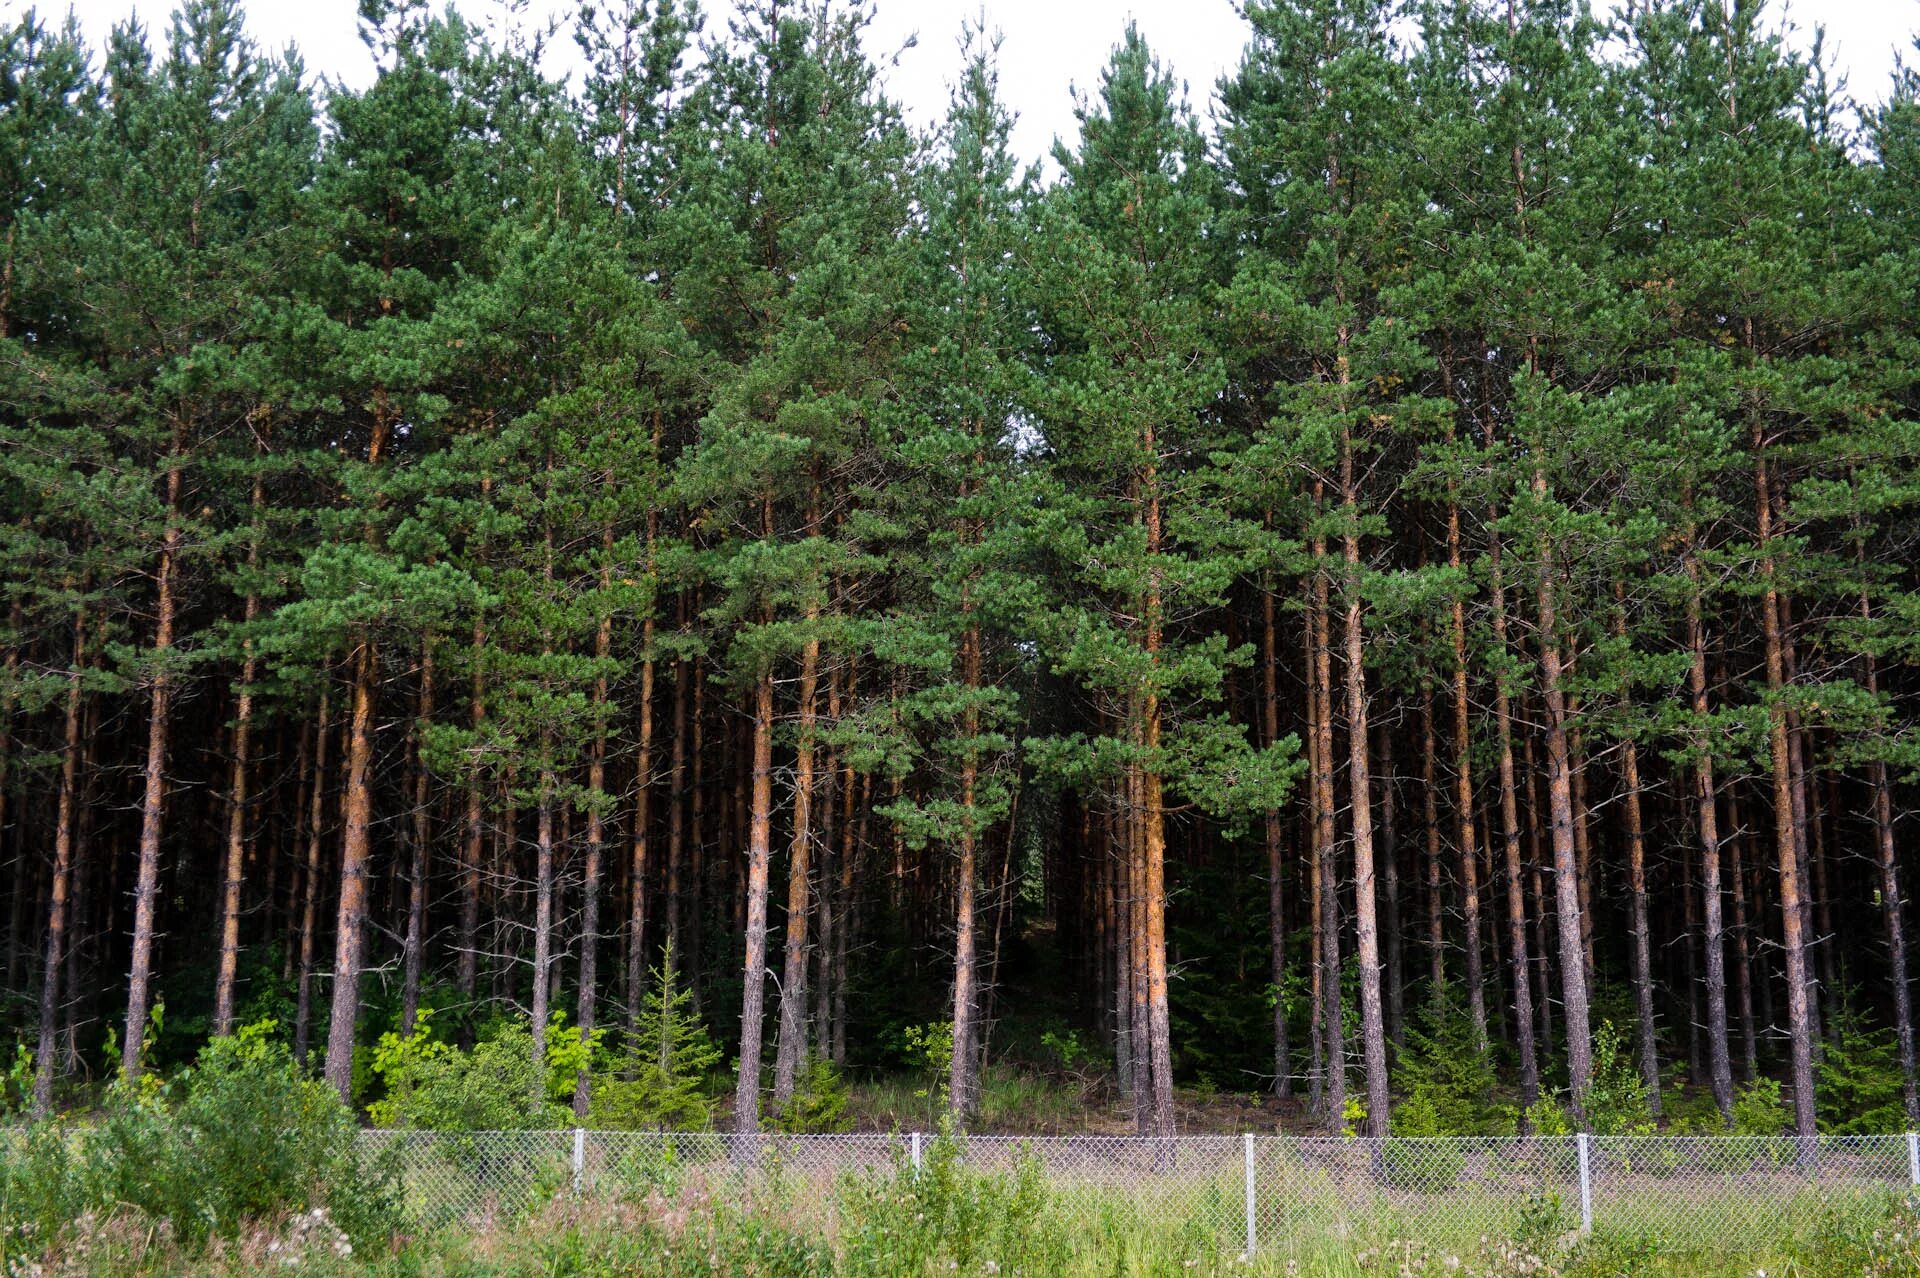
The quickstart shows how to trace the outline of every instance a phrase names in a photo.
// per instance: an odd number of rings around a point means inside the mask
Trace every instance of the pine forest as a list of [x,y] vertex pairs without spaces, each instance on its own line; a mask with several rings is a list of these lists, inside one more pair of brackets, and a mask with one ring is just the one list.
[[[359,0],[378,75],[354,90],[255,42],[235,0],[183,0],[165,30],[127,22],[89,48],[71,20],[17,13],[0,35],[0,1035],[10,1058],[0,1109],[45,1117],[182,1068],[213,1038],[267,1035],[376,1125],[455,1123],[492,1096],[491,1126],[706,1125],[742,1132],[868,1125],[882,1093],[976,1130],[1478,1133],[1561,1131],[1896,1132],[1920,1122],[1904,896],[1920,841],[1920,52],[1887,85],[1846,85],[1756,0],[1245,0],[1252,40],[1220,83],[1188,85],[1114,12],[1111,57],[1044,166],[1015,156],[991,30],[928,33],[965,49],[944,122],[921,128],[889,96],[864,7],[836,0],[748,0],[718,19],[685,0],[600,0],[557,31],[490,27],[419,0]],[[545,41],[578,42],[584,76],[543,74]]]

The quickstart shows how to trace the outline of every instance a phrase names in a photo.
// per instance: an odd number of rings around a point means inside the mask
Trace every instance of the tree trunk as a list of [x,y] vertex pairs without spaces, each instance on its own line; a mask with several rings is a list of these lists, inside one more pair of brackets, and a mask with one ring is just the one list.
[[1651,966],[1651,949],[1643,819],[1637,745],[1631,738],[1623,741],[1622,770],[1623,806],[1628,856],[1631,932],[1631,978],[1634,990],[1637,1031],[1637,1060],[1653,1119],[1661,1118],[1661,1092]]
[[[1286,935],[1284,905],[1282,819],[1277,808],[1265,814],[1264,830],[1268,878],[1270,980],[1273,996],[1274,1094],[1281,1099],[1291,1098],[1292,1088],[1286,1002]],[[1276,608],[1270,581],[1262,589],[1262,722],[1264,743],[1271,748],[1279,738],[1278,662]]]
[[47,915],[46,958],[40,990],[39,1025],[31,1113],[36,1120],[45,1120],[51,1113],[56,1060],[56,1038],[60,1007],[61,974],[68,943],[68,906],[74,867],[77,768],[81,747],[81,711],[86,653],[86,614],[83,606],[74,613],[72,664],[68,672],[60,778],[55,825],[55,845]]
[[534,949],[530,1015],[532,1065],[536,1101],[544,1094],[546,1059],[546,1037],[551,1008],[550,972],[555,959],[553,940],[555,905],[555,863],[554,814],[556,778],[551,762],[551,743],[543,741],[536,807]]
[[1813,1055],[1799,857],[1794,820],[1794,797],[1788,734],[1784,648],[1773,546],[1772,505],[1763,427],[1755,420],[1751,432],[1763,593],[1762,614],[1768,699],[1767,713],[1786,973],[1791,1065],[1791,1084],[1796,1134],[1810,1141],[1815,1134]]
[[[462,856],[459,925],[459,952],[455,984],[469,1006],[466,1010],[469,1017],[477,986],[482,861],[485,841],[484,804],[479,746],[474,759],[468,766]],[[476,615],[472,634],[469,714],[470,728],[477,739],[485,720],[484,650],[486,634],[484,616]]]
[[[1336,849],[1328,587],[1325,571],[1315,571],[1311,623],[1313,628],[1317,806],[1315,814],[1318,836],[1321,959],[1322,1035],[1324,1042],[1325,1103],[1324,1121],[1332,1132],[1342,1131],[1346,1106],[1345,1049],[1341,988],[1340,909]],[[1317,564],[1325,564],[1325,541],[1314,537],[1314,558]]]
[[[1694,797],[1698,822],[1705,953],[1706,1005],[1710,1088],[1724,1123],[1731,1125],[1733,1097],[1728,1034],[1720,837],[1718,826],[1718,797],[1712,756],[1704,739],[1696,742]],[[1692,714],[1703,735],[1709,712],[1705,636],[1702,614],[1700,576],[1691,526],[1687,535],[1685,567],[1689,582],[1686,621],[1690,655],[1689,684]]]
[[[1437,799],[1438,787],[1435,762],[1438,751],[1431,692],[1423,689],[1421,705],[1422,727],[1422,788],[1426,851],[1426,925],[1429,956],[1429,1006],[1436,1014],[1444,1008],[1447,984],[1445,955],[1442,841]],[[1462,814],[1462,822],[1470,830],[1475,816],[1470,805]]]
[[[1902,1073],[1903,1106],[1910,1126],[1920,1122],[1920,1092],[1916,1088],[1916,1056],[1911,997],[1904,937],[1903,904],[1894,831],[1894,812],[1886,762],[1875,758],[1868,766],[1868,780],[1871,790],[1880,901],[1887,944],[1895,1017],[1896,1042]],[[1864,655],[1866,692],[1876,700],[1881,692],[1876,658],[1870,650]],[[1870,627],[1872,619],[1870,599],[1865,587],[1860,592],[1861,621]],[[1865,546],[1863,539],[1855,544],[1858,557],[1864,562]]]
[[[961,760],[960,795],[961,812],[955,873],[955,970],[953,994],[953,1041],[949,1069],[951,1110],[956,1125],[963,1125],[973,1112],[977,1101],[975,1013],[977,1004],[975,972],[976,844],[975,807],[979,756],[972,744],[979,738],[979,720],[976,695],[981,679],[980,633],[978,627],[969,623],[962,636],[962,680],[967,700],[960,727],[968,744]],[[963,587],[961,606],[963,614],[971,616],[972,602],[968,587]]]
[[[214,1036],[229,1034],[233,1029],[240,937],[241,894],[247,845],[248,764],[253,712],[253,684],[256,674],[256,662],[251,635],[243,638],[243,659],[234,726],[222,910],[221,952],[217,971],[212,1029]],[[254,528],[248,546],[247,565],[250,574],[258,568],[259,524],[264,503],[263,478],[257,472],[252,481],[250,506]],[[260,597],[250,586],[243,605],[243,624],[250,626],[258,616]]]
[[[1538,1054],[1535,1043],[1523,865],[1513,747],[1511,696],[1504,667],[1495,671],[1494,713],[1498,748],[1498,767],[1509,930],[1508,946],[1512,977],[1516,1048],[1519,1061],[1522,1104],[1530,1107],[1539,1097]],[[1502,572],[1502,541],[1496,532],[1491,539],[1491,604],[1496,653],[1503,657],[1508,650],[1506,602]],[[1456,673],[1456,716],[1463,710],[1463,693]],[[1461,740],[1456,728],[1456,750]]]
[[185,425],[176,421],[167,475],[163,541],[156,568],[156,617],[153,649],[155,668],[152,678],[144,777],[127,1010],[121,1045],[123,1078],[131,1084],[141,1074],[145,1033],[151,1001],[152,960],[165,797],[171,679],[170,662],[175,620],[175,574],[182,536],[179,519]]
[[751,790],[746,893],[745,954],[739,1065],[736,1087],[734,1122],[736,1131],[747,1135],[758,1131],[761,1040],[763,1028],[771,819],[772,722],[774,710],[773,673],[767,668],[756,679],[752,739]]
[[[808,1050],[807,984],[814,777],[816,701],[820,644],[811,634],[803,645],[799,686],[799,717],[796,753],[792,840],[790,848],[783,973],[780,994],[780,1026],[776,1055],[773,1104],[781,1109],[791,1101],[799,1070],[803,1067]],[[818,618],[810,609],[809,624]]]
[[[1356,930],[1367,1107],[1367,1130],[1372,1136],[1385,1136],[1389,1129],[1389,1098],[1376,893],[1367,694],[1364,667],[1364,625],[1359,587],[1360,565],[1358,534],[1350,521],[1343,537],[1345,613],[1344,624],[1344,679],[1348,734],[1350,806],[1354,845]],[[1354,490],[1352,448],[1343,431],[1341,464],[1343,496],[1350,520],[1357,517],[1357,496]]]
[[367,909],[367,876],[370,850],[372,722],[377,660],[372,635],[364,632],[359,639],[355,660],[342,813],[341,861],[333,987],[324,1077],[346,1103],[352,1103],[352,1067]]
[[[597,1011],[597,970],[605,832],[599,801],[605,797],[606,729],[608,680],[604,670],[611,657],[612,614],[603,611],[596,630],[595,654],[601,673],[596,675],[593,696],[595,714],[587,783],[593,802],[587,813],[586,849],[582,891],[579,973],[576,1019],[582,1046],[591,1046]],[[646,777],[650,766],[652,681],[652,618],[643,621],[643,658],[641,688],[641,740],[637,762],[636,831],[646,828]],[[573,1104],[575,1118],[584,1121],[591,1106],[591,1069],[585,1069],[577,1078]],[[603,591],[611,587],[611,570],[603,566],[600,579]],[[644,875],[634,877],[632,884],[635,896],[642,894]],[[637,1003],[640,986],[629,983],[629,998]],[[602,550],[611,552],[611,532],[607,530]]]
[[435,675],[433,637],[423,636],[413,747],[413,784],[407,914],[407,926],[404,941],[401,1035],[412,1034],[419,1011],[426,930],[426,907],[429,883],[430,786],[431,773],[424,756],[424,735],[432,719]]
[[311,1020],[311,986],[316,947],[319,875],[323,839],[329,730],[329,694],[323,683],[316,719],[314,777],[310,800],[308,835],[300,920],[299,957],[294,1044],[295,1059],[304,1067],[307,1061]]

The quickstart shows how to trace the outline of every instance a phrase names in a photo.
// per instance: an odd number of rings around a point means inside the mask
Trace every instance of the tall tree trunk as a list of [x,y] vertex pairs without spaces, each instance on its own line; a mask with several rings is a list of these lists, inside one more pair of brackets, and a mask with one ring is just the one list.
[[[1281,813],[1277,809],[1266,812],[1264,826],[1268,881],[1270,981],[1273,992],[1273,1028],[1274,1094],[1281,1099],[1291,1098],[1292,1086],[1286,1000],[1286,941],[1282,825]],[[1279,738],[1278,654],[1275,600],[1270,581],[1262,584],[1262,724],[1264,745],[1273,746]]]
[[1732,889],[1734,916],[1732,931],[1735,948],[1735,976],[1743,1051],[1742,1078],[1744,1082],[1754,1082],[1759,1073],[1755,1019],[1752,960],[1749,937],[1748,890],[1743,857],[1744,831],[1735,794],[1730,790],[1728,800],[1728,834],[1722,842],[1728,853],[1729,875]]
[[[371,785],[372,725],[378,669],[375,636],[365,627],[355,635],[354,672],[342,813],[341,863],[332,1000],[324,1075],[345,1102],[351,1104],[353,1050],[357,1019],[367,905],[366,881],[370,854],[372,803]],[[395,416],[384,389],[377,390],[365,465],[371,470],[380,466]],[[377,534],[370,519],[364,535],[370,544]]]
[[956,1123],[963,1124],[971,1115],[977,1102],[976,1051],[976,942],[975,933],[977,833],[975,819],[978,755],[973,743],[978,739],[980,727],[976,700],[982,672],[979,628],[970,622],[973,606],[970,581],[962,587],[961,611],[969,620],[962,634],[961,656],[963,693],[967,698],[961,729],[967,742],[961,761],[958,857],[955,872],[955,970],[953,1000],[953,1043],[949,1068],[951,1109]]
[[151,682],[128,995],[122,1045],[122,1077],[131,1083],[141,1073],[145,1032],[152,998],[152,956],[159,881],[159,865],[165,801],[171,679],[170,664],[175,622],[175,578],[182,537],[179,514],[185,444],[185,423],[176,419],[169,458],[162,544],[156,567],[156,616],[153,648],[155,667]]
[[[799,716],[796,754],[792,841],[790,851],[783,973],[780,994],[780,1025],[776,1056],[773,1101],[776,1107],[784,1107],[791,1101],[797,1077],[808,1052],[807,981],[811,867],[816,705],[820,643],[811,633],[803,645],[799,686]],[[810,610],[809,623],[816,621],[817,612]]]
[[[1794,820],[1794,800],[1787,714],[1785,657],[1773,541],[1771,488],[1763,427],[1756,419],[1750,428],[1763,585],[1762,618],[1768,698],[1767,714],[1786,974],[1793,1101],[1796,1133],[1809,1141],[1815,1134],[1813,1051],[1799,855]],[[1752,345],[1749,320],[1748,347]]]
[[[484,799],[482,784],[482,769],[477,746],[475,759],[467,766],[459,921],[459,953],[456,968],[456,987],[468,1004],[468,1017],[477,989],[481,900],[481,872],[485,842]],[[485,720],[485,616],[477,613],[472,631],[469,712],[470,729],[477,740]]]
[[[1554,595],[1555,584],[1550,552],[1543,552],[1537,600],[1543,702],[1546,710],[1545,728],[1548,798],[1560,950],[1562,998],[1571,1103],[1575,1113],[1584,1117],[1586,1094],[1591,1078],[1591,1044],[1579,875],[1575,844],[1566,700],[1562,684],[1562,659]],[[1545,501],[1544,475],[1536,469],[1534,485],[1536,500]]]
[[[1512,732],[1512,706],[1507,674],[1503,666],[1495,671],[1494,715],[1498,748],[1498,767],[1508,922],[1508,947],[1511,966],[1516,1048],[1519,1060],[1522,1104],[1530,1107],[1539,1097],[1538,1053],[1535,1045],[1524,877]],[[1508,649],[1506,600],[1502,572],[1502,544],[1498,532],[1491,537],[1491,604],[1496,653],[1503,658]],[[1456,673],[1456,716],[1463,708],[1461,685]],[[1461,742],[1456,728],[1456,749]]]
[[[247,849],[248,766],[253,714],[253,685],[256,675],[256,661],[251,634],[243,638],[243,659],[234,726],[222,910],[221,952],[217,970],[212,1030],[215,1036],[229,1034],[233,1028],[240,938],[241,893]],[[256,471],[251,488],[250,508],[253,525],[247,555],[249,578],[258,566],[260,522],[264,504],[264,478]],[[250,582],[243,606],[243,624],[250,627],[258,616],[260,598]]]
[[[1376,894],[1367,693],[1364,666],[1364,627],[1360,589],[1361,569],[1358,534],[1352,521],[1358,517],[1351,442],[1343,428],[1341,455],[1342,498],[1349,518],[1343,539],[1345,613],[1344,622],[1344,679],[1348,734],[1350,806],[1354,845],[1356,927],[1368,1127],[1370,1135],[1385,1136],[1389,1128],[1389,1099]],[[1342,356],[1342,383],[1346,361]]]
[[555,959],[553,944],[555,905],[555,860],[554,809],[557,781],[551,761],[551,743],[543,740],[536,806],[534,954],[530,1012],[534,1087],[536,1100],[544,1094],[546,1059],[546,1036],[551,1007],[550,973]]
[[51,1113],[56,1061],[56,1035],[60,1009],[61,975],[67,949],[69,928],[68,907],[74,867],[75,794],[81,743],[81,710],[86,659],[86,613],[83,606],[74,612],[72,663],[68,671],[60,778],[55,825],[55,845],[47,915],[46,957],[40,989],[39,1024],[31,1113],[36,1120],[44,1120]]
[[367,878],[370,848],[371,802],[372,721],[377,662],[372,634],[362,633],[355,653],[345,780],[342,801],[341,865],[332,996],[324,1076],[345,1103],[352,1102],[352,1068],[367,910]]
[[735,1131],[747,1135],[758,1131],[760,1062],[763,1026],[771,820],[772,721],[774,710],[773,671],[765,668],[756,679],[752,736],[751,787],[746,894],[745,953],[740,1052],[734,1112]]
[[[1868,780],[1871,790],[1880,901],[1888,952],[1895,1018],[1896,1043],[1902,1072],[1903,1106],[1910,1125],[1920,1123],[1920,1092],[1916,1088],[1916,1057],[1910,985],[1904,936],[1903,903],[1894,831],[1894,814],[1888,770],[1885,761],[1877,758],[1868,764]],[[1865,685],[1869,697],[1878,699],[1880,688],[1876,657],[1871,651],[1864,654]],[[1862,623],[1871,627],[1872,615],[1869,594],[1863,586],[1859,596]],[[1856,542],[1856,553],[1864,565],[1865,545],[1864,538]]]
[[[1421,704],[1422,734],[1422,789],[1426,850],[1426,924],[1429,959],[1429,1007],[1436,1014],[1445,1006],[1447,982],[1445,954],[1442,840],[1437,798],[1438,786],[1435,761],[1438,751],[1431,691],[1423,689]],[[1467,828],[1472,829],[1474,817],[1470,805],[1461,818]]]
[[[1324,1121],[1333,1132],[1341,1131],[1346,1105],[1346,1054],[1342,1011],[1339,883],[1335,853],[1336,846],[1328,583],[1324,570],[1315,571],[1311,623],[1313,628],[1316,755],[1316,821],[1318,833],[1321,962],[1322,1036],[1324,1041],[1325,1105]],[[1315,563],[1325,564],[1325,541],[1314,537]]]
[[[1710,1088],[1723,1121],[1731,1126],[1733,1097],[1728,1034],[1720,836],[1718,826],[1718,798],[1713,759],[1705,739],[1697,741],[1693,772],[1699,838],[1705,955],[1706,1005]],[[1692,714],[1704,737],[1709,709],[1707,667],[1699,566],[1694,551],[1694,534],[1691,525],[1687,533],[1685,568],[1689,584],[1686,618],[1690,657],[1689,684]]]
[[[1651,949],[1641,780],[1636,742],[1630,736],[1622,742],[1622,801],[1628,860],[1628,879],[1631,939],[1630,962],[1636,1017],[1636,1057],[1653,1119],[1661,1118],[1661,1092],[1651,966]],[[1624,639],[1624,620],[1619,627]]]
[[431,773],[424,755],[424,739],[433,715],[435,666],[433,636],[423,636],[413,744],[413,786],[408,877],[407,925],[403,946],[403,986],[401,1033],[409,1036],[414,1029],[419,1010],[426,931],[426,910],[429,882],[429,856]]
[[315,749],[314,778],[310,796],[306,856],[300,915],[299,954],[294,1041],[294,1057],[304,1067],[307,1061],[311,1020],[311,987],[316,948],[316,931],[318,919],[318,887],[323,841],[329,731],[329,693],[323,682],[315,724]]
[[[592,801],[588,809],[582,892],[579,973],[576,1020],[582,1046],[591,1046],[596,1022],[600,918],[605,832],[600,803],[605,797],[608,690],[607,666],[611,659],[612,613],[603,607],[595,635],[596,676],[593,691],[594,723],[587,782]],[[643,620],[640,743],[636,767],[635,830],[644,830],[647,821],[646,780],[650,766],[652,725],[651,712],[653,674],[652,615]],[[591,1069],[579,1072],[572,1104],[576,1119],[585,1120],[591,1105]],[[600,578],[602,592],[611,591],[611,562],[603,562]],[[610,558],[613,547],[610,527],[603,534],[602,552]],[[644,887],[644,854],[641,859],[642,874],[632,880],[636,898]],[[637,1003],[640,986],[629,982],[629,998]]]

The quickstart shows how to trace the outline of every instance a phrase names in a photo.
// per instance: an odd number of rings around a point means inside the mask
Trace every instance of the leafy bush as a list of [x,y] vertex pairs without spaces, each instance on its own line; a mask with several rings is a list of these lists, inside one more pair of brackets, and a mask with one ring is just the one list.
[[255,1220],[324,1206],[351,1240],[365,1243],[389,1231],[395,1222],[391,1171],[360,1154],[352,1115],[326,1084],[306,1077],[272,1034],[273,1022],[259,1022],[208,1044],[196,1064],[168,1081],[115,1087],[99,1123],[79,1129],[48,1125],[29,1130],[0,1152],[0,1229],[9,1257],[51,1245],[66,1226],[87,1217],[129,1213],[165,1226],[175,1240],[194,1250],[216,1237],[233,1237]]
[[1650,1134],[1657,1130],[1652,1117],[1646,1085],[1632,1059],[1631,1048],[1624,1033],[1611,1020],[1602,1022],[1593,1035],[1591,1076],[1585,1102],[1588,1130],[1597,1135],[1613,1136]]
[[1737,1089],[1732,1105],[1733,1131],[1737,1135],[1753,1137],[1777,1137],[1787,1133],[1791,1117],[1782,1102],[1780,1082],[1771,1078],[1759,1078]]
[[[470,1052],[432,1037],[431,1012],[423,1008],[414,1032],[404,1038],[391,1032],[382,1036],[373,1053],[372,1070],[385,1082],[386,1096],[368,1108],[375,1125],[443,1131],[550,1130],[573,1125],[572,1112],[552,1097],[556,1085],[549,1068],[535,1066],[532,1032],[524,1018],[497,1021]],[[549,1042],[548,1056],[568,1051],[567,1044]]]
[[1049,1218],[1050,1195],[1037,1160],[1025,1159],[1010,1176],[969,1171],[962,1163],[960,1143],[949,1128],[927,1148],[920,1170],[899,1164],[889,1172],[848,1179],[839,1192],[843,1217],[841,1272],[851,1278],[892,1278],[896,1275],[936,1272],[1046,1274],[1062,1272],[1068,1259],[1062,1233]]
[[709,1075],[722,1057],[694,1010],[691,991],[680,989],[670,943],[661,966],[653,970],[651,986],[616,1068],[603,1069],[594,1075],[589,1120],[596,1127],[626,1130],[659,1129],[703,1129],[711,1125],[713,1104],[707,1089]]
[[851,1130],[852,1117],[847,1113],[849,1094],[844,1081],[829,1060],[816,1054],[809,1054],[803,1070],[797,1079],[794,1094],[788,1103],[769,1116],[768,1126],[774,1130],[790,1134],[829,1133]]

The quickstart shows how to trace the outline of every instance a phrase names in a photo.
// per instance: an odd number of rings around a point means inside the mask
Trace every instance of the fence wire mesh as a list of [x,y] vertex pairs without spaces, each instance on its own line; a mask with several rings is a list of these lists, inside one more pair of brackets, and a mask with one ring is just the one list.
[[1095,1137],[964,1136],[943,1145],[927,1134],[743,1135],[578,1131],[460,1133],[367,1131],[362,1148],[394,1168],[406,1213],[421,1227],[494,1228],[561,1196],[634,1200],[697,1189],[706,1199],[833,1231],[844,1192],[883,1178],[920,1176],[937,1161],[975,1172],[1036,1177],[1057,1217],[1110,1238],[1139,1233],[1179,1237],[1208,1249],[1281,1253],[1329,1246],[1363,1248],[1399,1241],[1465,1248],[1492,1238],[1565,1235],[1595,1229],[1649,1236],[1671,1249],[1734,1252],[1778,1243],[1791,1229],[1833,1209],[1891,1210],[1920,1187],[1920,1143],[1911,1136],[1790,1138],[1691,1137],[1343,1138],[1268,1136]]

